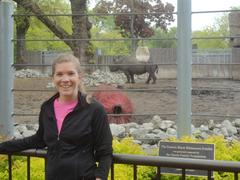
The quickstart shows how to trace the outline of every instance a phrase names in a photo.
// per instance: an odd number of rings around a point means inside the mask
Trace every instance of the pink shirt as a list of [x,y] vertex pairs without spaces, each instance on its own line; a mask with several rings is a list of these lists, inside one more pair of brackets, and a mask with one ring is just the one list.
[[72,112],[75,107],[77,104],[77,100],[74,100],[70,102],[64,102],[66,103],[61,102],[60,103],[58,99],[59,98],[55,99],[54,103],[54,107],[55,115],[57,121],[56,124],[57,122],[58,133],[60,133],[62,126],[64,120],[68,113]]

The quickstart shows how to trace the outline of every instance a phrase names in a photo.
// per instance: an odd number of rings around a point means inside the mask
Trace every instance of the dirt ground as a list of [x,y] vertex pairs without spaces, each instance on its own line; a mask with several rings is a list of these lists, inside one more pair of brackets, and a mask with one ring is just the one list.
[[[217,79],[192,79],[192,111],[193,115],[192,119],[194,125],[205,124],[209,119],[213,119],[217,121],[221,121],[225,119],[232,119],[225,117],[217,117],[195,116],[196,113],[213,114],[226,116],[227,115],[232,115],[234,116],[239,114],[240,92],[240,81]],[[140,123],[149,122],[152,115],[157,114],[163,119],[175,120],[177,115],[170,115],[172,114],[176,114],[176,106],[177,98],[176,83],[176,79],[159,79],[156,84],[151,84],[147,85],[141,80],[137,81],[136,84],[125,84],[122,89],[132,102],[134,106],[134,114],[147,114],[144,116],[134,116],[131,121]],[[39,112],[39,108],[42,102],[52,95],[54,92],[50,90],[45,86],[52,81],[48,78],[16,78],[14,84],[14,117],[16,123],[37,123],[37,115]],[[93,87],[86,87],[88,91],[96,88]],[[36,91],[18,91],[21,90],[28,90],[32,89]],[[131,91],[127,91],[128,88]],[[27,116],[23,114],[28,114]],[[236,117],[231,118],[235,119]],[[222,90],[215,90],[220,89]]]

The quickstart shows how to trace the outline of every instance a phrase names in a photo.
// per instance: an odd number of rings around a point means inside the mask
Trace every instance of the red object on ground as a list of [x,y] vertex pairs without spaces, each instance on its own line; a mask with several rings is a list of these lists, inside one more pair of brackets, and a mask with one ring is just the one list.
[[[102,103],[104,107],[106,112],[110,114],[114,114],[114,116],[109,115],[108,118],[109,123],[113,123],[120,124],[127,123],[130,121],[131,115],[123,115],[126,114],[132,114],[133,110],[133,106],[132,103],[128,97],[122,92],[118,89],[112,86],[108,85],[102,85],[98,87],[98,91],[96,91],[93,95],[98,101]],[[118,113],[119,115],[119,116],[117,115]]]

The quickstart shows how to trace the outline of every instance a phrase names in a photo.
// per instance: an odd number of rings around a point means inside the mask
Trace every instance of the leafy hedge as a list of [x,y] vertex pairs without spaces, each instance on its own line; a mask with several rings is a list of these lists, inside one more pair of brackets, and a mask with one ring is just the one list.
[[[236,161],[240,161],[240,142],[234,141],[230,143],[221,136],[212,136],[207,139],[203,140],[194,139],[189,137],[185,137],[181,139],[171,139],[168,141],[183,142],[188,142],[215,143],[215,159],[218,160]],[[125,138],[121,140],[114,139],[113,144],[114,153],[134,154],[143,155],[147,155],[147,153],[142,149],[140,145],[134,143],[132,138]],[[14,156],[13,167],[13,180],[25,180],[27,175],[26,169],[27,169],[26,157]],[[31,179],[36,180],[40,180],[44,179],[44,160],[41,158],[31,158]],[[132,165],[118,165],[117,163],[114,167],[115,180],[133,180],[133,170]],[[138,180],[151,180],[154,178],[156,171],[155,167],[142,166],[138,166],[137,172]],[[0,155],[0,180],[8,180],[8,172],[7,155]],[[215,172],[214,175],[215,180],[229,180],[234,179],[233,173]],[[179,179],[179,177],[175,175],[163,175],[161,179],[168,180],[172,180]],[[188,177],[186,179],[192,180],[196,180],[207,179],[200,177]],[[151,155],[158,155],[158,149],[155,149]]]

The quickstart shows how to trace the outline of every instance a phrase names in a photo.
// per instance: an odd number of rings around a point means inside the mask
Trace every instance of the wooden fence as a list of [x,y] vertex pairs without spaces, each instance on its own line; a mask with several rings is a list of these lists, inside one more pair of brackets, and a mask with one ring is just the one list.
[[[240,79],[240,75],[238,75],[239,70],[240,66],[238,64],[240,60],[240,48],[234,48],[232,49],[215,49],[211,50],[209,49],[205,50],[201,50],[193,49],[192,58],[192,78],[227,78]],[[154,49],[150,49],[151,57],[153,62],[159,64],[158,78],[176,78],[176,72],[177,60],[176,49],[172,48],[156,48]],[[53,59],[57,57],[61,52],[51,52],[26,52],[26,59],[27,63],[31,64],[50,65]],[[92,62],[91,69],[93,71],[99,69],[104,71],[108,71],[108,67],[107,64],[111,64],[113,57],[111,56],[95,56]],[[51,68],[48,66],[41,66],[39,67],[33,67],[43,73],[51,73]]]

